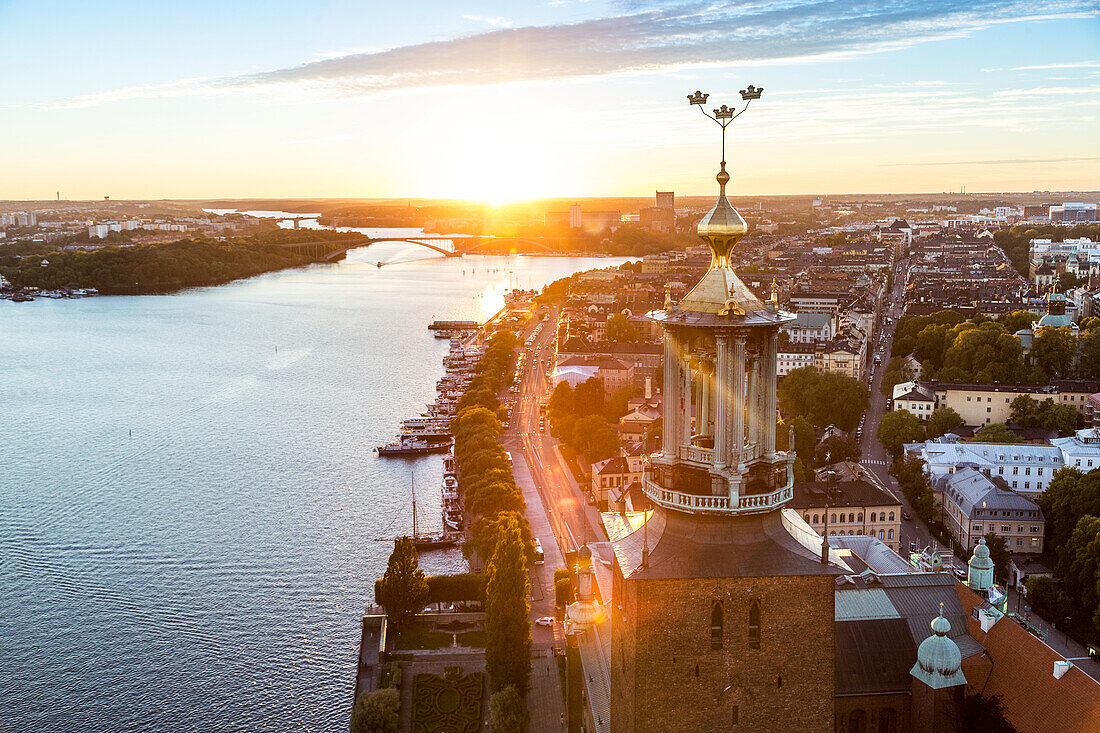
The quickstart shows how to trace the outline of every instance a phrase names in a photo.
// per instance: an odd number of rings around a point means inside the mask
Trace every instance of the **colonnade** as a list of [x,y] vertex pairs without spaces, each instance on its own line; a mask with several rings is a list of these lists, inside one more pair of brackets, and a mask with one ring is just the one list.
[[[753,333],[716,333],[714,353],[690,352],[681,345],[671,331],[666,329],[664,339],[663,453],[670,458],[678,457],[680,447],[692,445],[692,438],[707,436],[713,438],[713,468],[737,470],[748,459],[747,446],[756,446],[756,454],[772,459],[775,453],[775,431],[778,330],[770,330]],[[694,404],[696,421],[692,427],[692,408]]]

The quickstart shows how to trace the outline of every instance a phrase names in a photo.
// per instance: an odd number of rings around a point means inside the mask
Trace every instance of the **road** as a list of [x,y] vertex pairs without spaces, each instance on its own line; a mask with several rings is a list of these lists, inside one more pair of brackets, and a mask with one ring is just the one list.
[[884,305],[884,315],[878,338],[875,345],[874,354],[880,358],[881,364],[872,367],[872,377],[870,385],[870,403],[866,413],[860,442],[861,452],[861,464],[875,474],[880,485],[888,490],[902,504],[903,511],[913,518],[902,521],[900,549],[902,555],[906,557],[912,542],[920,550],[932,545],[933,538],[930,530],[916,516],[911,506],[898,487],[896,481],[889,474],[890,456],[877,439],[876,434],[878,426],[887,409],[887,399],[881,392],[882,377],[889,359],[897,322],[904,311],[904,296],[908,273],[908,260],[902,259],[895,264],[893,276],[893,286]]

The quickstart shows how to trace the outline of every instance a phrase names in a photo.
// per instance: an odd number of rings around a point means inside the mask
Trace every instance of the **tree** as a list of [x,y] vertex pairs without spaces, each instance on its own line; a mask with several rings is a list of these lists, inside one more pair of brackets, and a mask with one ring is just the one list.
[[1000,695],[986,697],[978,693],[964,693],[960,719],[960,729],[966,731],[980,731],[984,733],[1017,733],[1015,727],[1008,721],[1006,709]]
[[523,733],[527,728],[529,721],[529,716],[523,700],[514,686],[509,685],[503,689],[492,694],[489,701],[489,726],[491,733]]
[[778,386],[778,398],[785,414],[791,417],[802,416],[815,426],[823,428],[831,424],[849,432],[856,427],[868,404],[868,387],[860,381],[835,372],[820,372],[811,367],[801,367],[790,372]]
[[1059,378],[1068,376],[1076,353],[1076,340],[1069,328],[1042,327],[1035,333],[1030,355],[1037,365],[1051,378]]
[[560,609],[564,609],[572,600],[572,580],[569,568],[558,568],[554,574],[555,600],[555,605]]
[[895,461],[890,472],[897,480],[900,488],[912,506],[914,511],[925,523],[930,523],[932,518],[933,502],[933,496],[932,491],[923,461],[916,457],[907,456]]
[[994,565],[994,570],[995,576],[1002,579],[1007,577],[1010,554],[1007,545],[1007,540],[993,531],[988,531],[984,538],[990,553],[990,558]]
[[974,435],[971,440],[972,442],[983,443],[1001,443],[1008,444],[1025,442],[1022,439],[1006,427],[1004,423],[991,423],[981,427]]
[[498,691],[512,685],[522,696],[527,693],[530,669],[531,635],[529,598],[530,590],[519,524],[514,518],[507,518],[487,569],[488,580],[485,613],[486,653],[486,669],[490,677],[491,690]]
[[1061,616],[1059,607],[1060,603],[1059,593],[1056,585],[1052,578],[1044,576],[1035,576],[1027,579],[1026,584],[1026,594],[1027,602],[1042,618],[1057,618]]
[[1085,514],[1078,521],[1065,548],[1061,548],[1058,570],[1063,580],[1065,591],[1075,606],[1089,616],[1088,621],[1093,628],[1093,634],[1100,630],[1100,518]]
[[614,456],[619,451],[619,438],[616,431],[602,415],[588,415],[577,420],[574,425],[572,438],[570,444],[583,455],[590,463]]
[[1100,329],[1095,327],[1087,330],[1079,336],[1078,342],[1080,347],[1079,361],[1078,365],[1081,376],[1092,379],[1100,379]]
[[1023,376],[1022,344],[1000,324],[992,321],[976,326],[972,324],[960,324],[954,327],[957,333],[943,357],[944,376],[951,378],[955,377],[980,383],[1007,382],[1016,382]]
[[918,441],[923,437],[923,430],[918,419],[913,414],[906,410],[896,410],[885,414],[880,422],[877,432],[877,437],[880,442],[895,459],[901,456],[905,444]]
[[390,555],[385,573],[377,587],[377,600],[385,609],[388,616],[400,625],[408,622],[423,608],[428,596],[428,585],[423,572],[419,567],[418,555],[410,537],[403,537],[396,540],[394,549]]
[[1031,328],[1033,322],[1039,319],[1038,315],[1032,312],[1024,310],[1017,310],[1003,315],[997,320],[1004,326],[1006,331],[1013,334],[1020,330]]
[[883,373],[880,385],[880,390],[882,394],[888,398],[893,398],[893,387],[900,383],[910,381],[912,378],[909,367],[904,357],[894,357],[889,362]]
[[838,436],[831,436],[816,447],[815,466],[821,466],[846,461],[858,461],[861,455],[859,444],[855,439]]
[[636,332],[626,315],[622,314],[613,314],[607,320],[605,330],[605,340],[611,342],[633,342],[637,340]]
[[963,425],[963,419],[953,408],[947,407],[935,409],[927,421],[926,430],[926,437],[930,439],[938,437],[950,432]]
[[368,692],[361,693],[356,700],[352,711],[350,725],[350,733],[398,733],[399,725],[400,695],[398,689],[390,687]]

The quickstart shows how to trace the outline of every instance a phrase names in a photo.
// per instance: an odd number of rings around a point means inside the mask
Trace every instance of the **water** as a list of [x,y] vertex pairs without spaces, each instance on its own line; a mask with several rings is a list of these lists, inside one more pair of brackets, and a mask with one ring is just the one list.
[[[448,342],[432,338],[425,327],[432,318],[483,319],[498,310],[507,287],[535,288],[571,272],[621,263],[611,259],[499,257],[438,258],[413,245],[382,245],[351,251],[346,262],[273,273],[233,284],[167,295],[0,304],[0,670],[0,731],[345,731],[358,645],[358,622],[392,546],[374,539],[410,530],[409,472],[415,471],[424,528],[438,529],[441,458],[378,459],[371,448],[392,438],[401,419],[417,415],[434,396]],[[427,557],[429,573],[462,568],[460,552]]]

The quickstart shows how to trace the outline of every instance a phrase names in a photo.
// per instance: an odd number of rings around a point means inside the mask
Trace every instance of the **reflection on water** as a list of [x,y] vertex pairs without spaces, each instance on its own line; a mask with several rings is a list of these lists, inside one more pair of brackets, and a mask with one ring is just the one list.
[[[389,554],[385,538],[411,530],[410,479],[414,472],[424,528],[439,529],[440,458],[379,459],[371,449],[391,439],[400,419],[417,415],[433,397],[447,345],[425,329],[431,318],[480,319],[497,309],[507,286],[532,288],[579,270],[616,264],[622,260],[514,257],[423,258],[422,247],[390,244],[350,251],[348,259],[170,295],[0,302],[0,573],[0,654],[6,679],[0,689],[0,730],[161,731],[346,730],[358,639],[358,619]],[[425,557],[429,573],[461,567],[459,552]],[[415,260],[376,268],[374,261],[385,252]]]

